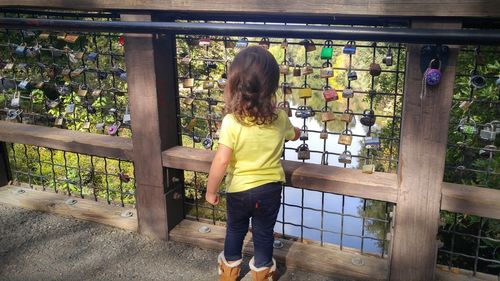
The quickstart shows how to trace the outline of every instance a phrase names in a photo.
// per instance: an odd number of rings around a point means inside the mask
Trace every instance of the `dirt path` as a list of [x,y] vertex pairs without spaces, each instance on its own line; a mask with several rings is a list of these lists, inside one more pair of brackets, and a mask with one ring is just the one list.
[[[170,280],[174,281],[217,280],[215,268],[217,252],[193,247],[183,243],[157,241],[146,238],[137,234],[101,225],[0,204],[0,280],[24,281],[67,280],[101,280],[105,281],[124,280]],[[323,276],[302,272],[287,270],[279,281],[294,280],[314,281],[335,280]],[[251,280],[248,275],[243,280]],[[242,270],[248,272],[248,266]]]

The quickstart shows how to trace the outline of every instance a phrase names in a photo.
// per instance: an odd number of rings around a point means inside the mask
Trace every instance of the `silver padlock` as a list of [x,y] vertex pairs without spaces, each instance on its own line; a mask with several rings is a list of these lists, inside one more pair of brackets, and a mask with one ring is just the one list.
[[131,116],[129,112],[129,107],[127,104],[124,115],[123,116],[123,123],[126,124],[130,124],[131,118]]
[[393,64],[393,55],[391,47],[389,46],[386,56],[382,59],[382,61],[385,65],[386,63],[386,66],[392,66]]
[[323,165],[328,165],[328,159],[329,155],[328,151],[324,151],[322,154],[321,163]]
[[9,121],[21,121],[20,119],[20,115],[22,112],[22,110],[8,109],[6,116],[6,120]]
[[68,114],[69,114],[73,113],[75,109],[75,104],[73,103],[69,103],[71,104],[67,104],[65,112]]
[[352,161],[352,155],[350,151],[346,150],[340,154],[338,159],[339,163],[348,164],[350,164]]
[[304,141],[308,140],[308,127],[304,125],[301,130],[301,133],[299,139]]
[[210,138],[210,134],[208,134],[202,142],[203,147],[206,149],[211,149],[213,144],[213,141],[211,137]]
[[297,148],[298,158],[300,160],[305,160],[310,159],[310,152],[307,144],[302,144]]
[[14,96],[11,100],[11,107],[15,107],[16,108],[20,106],[20,92],[16,91],[14,94]]

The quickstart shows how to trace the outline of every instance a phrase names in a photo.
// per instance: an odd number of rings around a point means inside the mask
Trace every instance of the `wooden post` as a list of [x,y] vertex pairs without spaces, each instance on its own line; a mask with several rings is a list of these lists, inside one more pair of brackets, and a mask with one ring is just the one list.
[[[167,170],[162,167],[161,151],[180,144],[177,123],[177,108],[176,97],[177,91],[175,51],[175,37],[171,35],[125,34],[125,56],[130,104],[135,173],[137,189],[136,194],[139,228],[139,232],[148,236],[168,240],[168,232],[184,218],[183,207],[182,172],[177,170]],[[152,21],[152,15],[122,14],[121,19],[125,21]]]
[[8,150],[7,149],[6,143],[2,142],[0,142],[0,187],[3,186],[7,185],[11,177],[9,166]]
[[[426,97],[421,100],[422,76],[420,68],[420,52],[422,45],[408,45],[405,85],[405,93],[403,106],[400,151],[398,178],[399,191],[396,211],[390,270],[390,281],[397,281],[429,281],[434,280],[434,271],[436,266],[437,252],[437,246],[436,239],[440,214],[441,189],[443,177],[448,131],[449,116],[452,100],[458,48],[450,46],[450,53],[447,65],[442,77],[441,82],[435,89],[428,89]],[[462,28],[458,23],[443,23],[435,24],[422,22],[411,25],[416,28]]]

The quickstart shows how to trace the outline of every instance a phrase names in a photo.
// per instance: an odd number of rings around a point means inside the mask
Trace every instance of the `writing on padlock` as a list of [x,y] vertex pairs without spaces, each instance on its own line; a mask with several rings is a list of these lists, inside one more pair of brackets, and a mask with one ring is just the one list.
[[194,78],[186,78],[184,79],[183,80],[183,87],[186,88],[193,88],[194,86]]
[[59,116],[55,119],[54,125],[57,126],[62,127],[64,122],[64,117],[61,115]]
[[322,154],[321,163],[323,165],[328,165],[328,161],[329,155],[328,151],[324,151]]
[[472,119],[467,120],[467,117],[461,119],[459,124],[458,126],[458,130],[463,133],[469,135],[475,135],[477,132],[477,127],[476,122]]
[[321,56],[320,54],[321,59],[327,60],[332,59],[333,53],[333,41],[331,40],[326,40],[321,51]]
[[428,86],[435,86],[439,84],[442,76],[441,67],[441,61],[438,59],[432,59],[430,62],[428,67],[424,73],[423,78]]
[[322,68],[320,70],[320,77],[324,78],[328,78],[333,77],[333,71],[332,64],[328,62],[326,62],[322,64]]
[[346,150],[340,154],[338,158],[339,163],[348,164],[350,164],[352,161],[352,156],[350,151]]
[[298,159],[301,160],[306,160],[310,159],[310,151],[307,144],[301,144],[296,150],[298,154]]
[[300,105],[302,106],[298,106],[297,110],[295,112],[295,117],[300,118],[307,118],[311,117],[315,115],[315,113],[311,106],[310,106]]
[[352,143],[353,136],[352,131],[347,129],[347,130],[342,131],[338,139],[338,144],[340,144],[350,146]]
[[326,85],[323,88],[323,96],[326,102],[335,101],[339,99],[338,95],[336,91],[333,87]]
[[346,54],[352,55],[356,53],[356,43],[353,41],[348,41],[345,45],[343,49],[343,53]]
[[365,148],[368,149],[376,150],[379,149],[380,145],[380,141],[379,137],[375,137],[367,136],[369,137],[365,137],[364,140]]

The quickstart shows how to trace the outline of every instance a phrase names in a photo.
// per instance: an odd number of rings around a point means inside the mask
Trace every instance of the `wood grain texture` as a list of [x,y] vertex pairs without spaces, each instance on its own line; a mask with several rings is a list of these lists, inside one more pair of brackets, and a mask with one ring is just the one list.
[[475,274],[471,271],[457,268],[452,268],[453,271],[450,271],[448,267],[443,265],[437,265],[436,276],[436,281],[498,281],[498,277],[493,275],[477,272]]
[[7,148],[5,143],[0,141],[0,186],[2,186],[7,185],[7,184],[11,178],[10,170],[9,165],[9,160]]
[[3,0],[0,6],[11,7],[28,7],[91,10],[155,10],[164,11],[197,12],[238,13],[290,15],[300,14],[307,15],[314,15],[383,16],[400,16],[419,17],[423,16],[448,17],[500,17],[500,6],[496,0],[444,0],[440,1],[432,0],[327,0],[320,1],[278,0],[265,1],[253,0],[222,0],[214,1],[192,0],[173,0],[169,1],[155,0],[145,0],[141,1],[131,0],[107,0],[103,1],[89,0],[48,0],[44,1],[34,0]]
[[132,141],[128,138],[103,135],[48,127],[16,123],[5,121],[0,121],[0,141],[14,143],[18,143],[38,146],[73,152],[99,156],[104,157],[116,158],[126,160],[132,160]]
[[471,215],[475,215],[489,218],[500,219],[500,190],[491,189],[444,182],[442,186],[442,195],[441,210],[443,210]]
[[[408,47],[402,120],[398,177],[399,193],[395,218],[390,271],[390,280],[420,281],[425,280],[429,281],[434,280],[434,272],[437,256],[437,249],[436,236],[438,232],[438,224],[440,216],[441,191],[447,142],[449,115],[452,99],[456,64],[458,53],[458,48],[450,47],[450,54],[446,70],[443,74],[440,84],[433,89],[428,88],[426,97],[421,100],[422,76],[419,66],[421,45],[409,45]],[[457,23],[445,24],[432,24],[428,22],[412,25],[416,28],[425,26],[429,28],[447,28],[451,26],[459,29],[462,25]]]
[[[49,191],[41,191],[29,188],[25,183],[20,186],[15,186],[9,185],[0,188],[0,203],[3,203],[18,207],[73,217],[77,219],[85,220],[107,225],[132,231],[137,231],[137,217],[134,209],[124,208],[117,206],[108,205],[107,203],[67,196]],[[121,214],[126,211],[132,211],[133,217],[122,217]],[[78,201],[73,205],[69,205],[64,202],[70,198]],[[24,193],[17,193],[18,189],[24,191]],[[41,189],[41,187],[36,188]]]
[[[396,178],[395,174],[384,173],[364,174],[359,170],[339,168],[337,167],[283,160],[282,163],[286,176],[286,181],[289,185],[308,189],[359,197],[390,202],[395,202],[397,198]],[[163,166],[179,169],[203,172],[208,173],[215,152],[206,150],[178,146],[167,150],[162,153]]]
[[[339,277],[360,280],[368,280],[372,281],[381,280],[386,280],[387,270],[387,260],[377,257],[359,254],[348,251],[340,251],[334,246],[330,248],[328,244],[322,247],[318,245],[308,244],[286,240],[280,240],[284,243],[284,247],[280,249],[274,249],[274,257],[280,262],[285,263],[288,268],[297,268],[334,277]],[[172,240],[192,244],[204,248],[209,248],[219,250],[223,249],[225,234],[225,227],[202,223],[188,220],[184,220],[169,233]],[[253,250],[253,246],[251,232],[245,237],[244,248],[244,252],[252,256]],[[210,227],[210,233],[201,233],[197,230],[202,226]],[[363,262],[362,266],[353,264],[353,259],[359,259]]]

